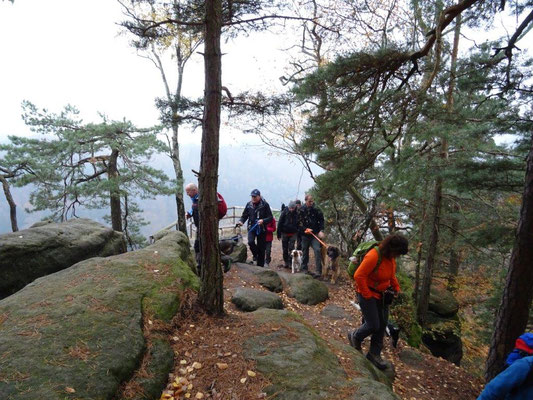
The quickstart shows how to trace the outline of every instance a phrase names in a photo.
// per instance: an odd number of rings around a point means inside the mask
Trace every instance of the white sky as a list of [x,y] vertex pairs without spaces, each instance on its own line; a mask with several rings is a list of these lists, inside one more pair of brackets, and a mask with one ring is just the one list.
[[[39,107],[58,113],[67,103],[76,106],[81,112],[85,122],[99,122],[98,111],[112,119],[129,119],[141,127],[158,124],[158,113],[154,106],[154,98],[165,94],[159,73],[151,62],[136,55],[135,50],[129,46],[127,36],[118,36],[120,29],[116,23],[125,19],[120,5],[115,0],[16,0],[14,4],[0,0],[0,51],[2,55],[0,66],[0,141],[5,141],[8,135],[29,135],[30,131],[21,120],[21,102],[27,99]],[[279,59],[283,56],[278,44],[266,39],[266,34],[247,38],[241,38],[236,46],[223,44],[223,82],[233,93],[254,87],[260,89],[279,86],[278,76],[282,74],[282,63],[272,63],[267,61]],[[199,97],[203,94],[203,59],[197,54],[187,66],[184,87],[184,95]],[[258,143],[251,135],[242,136],[237,131],[232,133],[222,130],[221,145],[228,145],[245,142]],[[201,135],[199,131],[189,134],[182,130],[181,142],[199,143]]]

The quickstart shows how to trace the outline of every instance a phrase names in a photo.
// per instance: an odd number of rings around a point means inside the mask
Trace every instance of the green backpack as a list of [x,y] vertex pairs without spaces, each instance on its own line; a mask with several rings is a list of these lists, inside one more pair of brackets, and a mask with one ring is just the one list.
[[355,250],[351,258],[347,268],[347,272],[351,279],[353,279],[354,274],[357,269],[361,263],[364,257],[371,249],[376,248],[378,255],[378,260],[372,274],[376,272],[380,265],[382,256],[379,250],[379,241],[369,241],[358,244],[359,245]]

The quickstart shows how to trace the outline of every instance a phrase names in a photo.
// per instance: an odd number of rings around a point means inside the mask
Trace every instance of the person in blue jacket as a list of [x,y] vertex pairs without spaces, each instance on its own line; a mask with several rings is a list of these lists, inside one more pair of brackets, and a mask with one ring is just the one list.
[[477,400],[529,400],[533,399],[533,373],[531,372],[533,367],[533,356],[528,356],[517,360],[494,378],[487,384]]

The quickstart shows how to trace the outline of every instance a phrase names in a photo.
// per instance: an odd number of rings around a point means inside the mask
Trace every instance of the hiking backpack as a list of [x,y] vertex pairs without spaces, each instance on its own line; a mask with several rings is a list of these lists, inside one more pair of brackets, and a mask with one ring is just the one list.
[[508,356],[506,360],[506,367],[510,365],[515,361],[526,356],[533,356],[533,333],[524,333],[517,338],[515,343],[515,347]]
[[347,272],[351,279],[353,279],[354,274],[361,263],[363,259],[368,252],[374,248],[376,248],[378,255],[378,259],[377,263],[372,272],[372,274],[376,272],[381,262],[381,254],[379,250],[379,241],[367,241],[359,244],[350,258],[350,262],[347,268]]
[[228,207],[224,199],[221,194],[217,193],[217,198],[218,214],[218,218],[221,219],[226,215]]

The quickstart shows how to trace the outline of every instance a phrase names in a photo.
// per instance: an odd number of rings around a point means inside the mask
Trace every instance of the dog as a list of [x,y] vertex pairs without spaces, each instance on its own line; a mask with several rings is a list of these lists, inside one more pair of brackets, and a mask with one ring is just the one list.
[[300,271],[302,266],[303,251],[299,250],[292,250],[291,253],[292,262],[291,266],[293,274]]
[[[326,259],[324,260],[322,272],[322,280],[327,279],[328,274],[331,273],[331,278],[330,283],[335,284],[340,272],[339,261],[340,251],[337,247],[333,246],[329,246],[326,250]],[[324,249],[326,247],[321,247]]]

